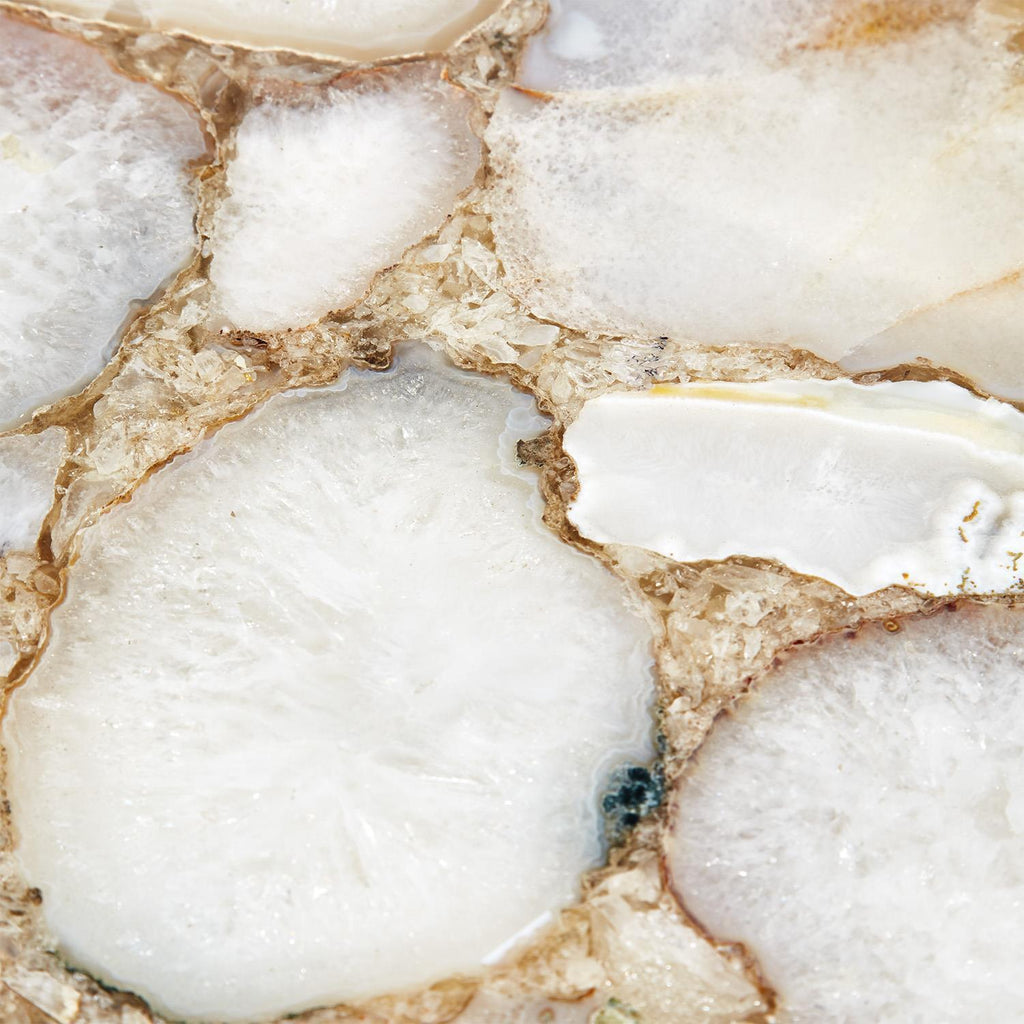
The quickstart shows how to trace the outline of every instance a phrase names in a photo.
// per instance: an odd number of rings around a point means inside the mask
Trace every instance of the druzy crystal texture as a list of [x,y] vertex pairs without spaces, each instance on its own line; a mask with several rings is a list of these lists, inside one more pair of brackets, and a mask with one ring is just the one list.
[[279,1024],[794,1024],[1023,1020],[1021,671],[1024,660],[1024,8],[1018,0],[291,0],[0,0],[0,896],[0,1021],[16,1024]]

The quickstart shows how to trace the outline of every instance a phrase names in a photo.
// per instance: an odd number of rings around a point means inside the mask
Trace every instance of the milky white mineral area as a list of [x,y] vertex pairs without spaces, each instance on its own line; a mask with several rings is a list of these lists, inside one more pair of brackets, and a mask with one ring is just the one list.
[[145,300],[191,256],[194,245],[190,163],[206,151],[198,118],[172,96],[116,74],[99,53],[81,43],[30,27],[0,14],[0,391],[0,426],[23,417],[40,405],[81,386],[101,368],[134,304]]
[[649,630],[627,605],[622,587],[596,563],[561,543],[540,521],[535,479],[515,464],[514,442],[539,426],[531,401],[501,382],[468,376],[430,355],[409,351],[388,375],[353,372],[334,388],[279,397],[165,469],[88,532],[42,664],[13,700],[3,726],[20,863],[44,896],[43,910],[65,957],[109,983],[138,992],[172,1017],[239,1020],[393,991],[474,969],[577,895],[580,873],[602,859],[599,795],[614,764],[651,755]]
[[997,591],[1024,586],[1024,414],[993,399],[983,400],[948,382],[907,382],[860,385],[845,381],[802,380],[761,383],[660,385],[643,392],[611,392],[588,402],[565,433],[564,448],[577,464],[580,488],[568,515],[584,536],[600,542],[637,545],[685,562],[740,555],[773,558],[801,572],[822,577],[859,596],[895,583],[939,594],[959,591]]
[[718,938],[743,941],[779,994],[781,1019],[796,1024],[872,1024],[879,1021],[1009,1021],[1024,1018],[1024,978],[1018,968],[1024,933],[1024,688],[1020,685],[1024,651],[1024,612],[974,607],[906,623],[894,634],[874,624],[852,638],[830,638],[788,658],[717,724],[689,768],[675,802],[668,860],[674,886],[692,913]]
[[0,436],[0,557],[10,551],[29,551],[35,546],[43,520],[55,500],[56,474],[66,454],[66,436],[62,429],[53,427],[39,434]]
[[496,244],[512,289],[535,313],[576,328],[706,343],[796,347],[859,370],[922,360],[957,371],[997,395],[1024,399],[1024,291],[1018,280],[1024,257],[1024,100],[1019,87],[1018,54],[1009,43],[1022,26],[967,0],[887,4],[872,29],[870,4],[823,5],[791,0],[615,3],[608,0],[564,0],[526,54],[522,84],[552,91],[550,99],[505,91],[486,136],[498,176],[491,193]]
[[225,324],[255,331],[302,326],[359,300],[376,272],[399,260],[405,249],[442,225],[460,192],[471,184],[480,159],[480,145],[467,123],[470,103],[465,95],[442,81],[436,64],[345,78],[339,87],[310,95],[303,103],[265,102],[247,114],[236,135],[234,155],[227,173],[228,196],[217,212],[212,243],[211,279],[215,289],[215,307]]

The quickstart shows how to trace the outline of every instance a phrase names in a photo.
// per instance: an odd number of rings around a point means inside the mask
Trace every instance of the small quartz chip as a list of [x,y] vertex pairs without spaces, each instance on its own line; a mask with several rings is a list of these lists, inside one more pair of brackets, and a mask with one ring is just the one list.
[[773,558],[800,572],[821,577],[858,596],[891,585],[907,585],[932,593],[1001,591],[1022,585],[1024,538],[1024,414],[993,399],[983,400],[948,382],[907,382],[860,385],[845,381],[802,380],[764,383],[659,385],[645,392],[612,392],[589,401],[565,433],[564,448],[576,463],[581,487],[568,515],[584,536],[599,542],[641,546],[683,562],[739,556]]
[[0,395],[0,425],[21,419],[38,406],[81,386],[100,369],[135,302],[146,299],[191,256],[195,243],[189,163],[205,154],[206,145],[198,118],[185,105],[158,89],[117,75],[99,53],[81,43],[0,16]]
[[717,723],[687,770],[676,795],[667,858],[673,886],[691,913],[719,940],[742,941],[779,995],[778,1018],[793,1024],[875,1024],[880,1021],[1010,1021],[1024,1018],[1024,978],[1018,968],[1024,934],[1024,736],[1024,611],[994,606],[971,606],[884,628],[873,624],[852,637],[832,637],[788,657]]
[[596,563],[560,542],[541,522],[535,478],[518,466],[513,452],[522,427],[537,424],[531,401],[504,383],[459,372],[431,353],[408,351],[389,373],[352,372],[337,387],[279,397],[162,471],[87,532],[42,663],[14,697],[3,726],[19,858],[28,879],[43,892],[43,910],[65,958],[115,986],[135,991],[172,1018],[240,1021],[389,992],[480,969],[513,939],[576,898],[580,873],[602,858],[601,798],[617,765],[651,758],[650,632],[614,579]]

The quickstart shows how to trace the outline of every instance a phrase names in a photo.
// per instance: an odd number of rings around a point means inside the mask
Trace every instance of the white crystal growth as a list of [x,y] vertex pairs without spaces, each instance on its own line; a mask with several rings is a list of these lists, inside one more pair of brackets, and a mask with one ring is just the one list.
[[239,1020],[388,992],[479,968],[501,945],[576,896],[580,872],[601,859],[599,792],[615,762],[650,757],[649,631],[624,603],[624,590],[597,564],[564,545],[540,523],[534,478],[515,467],[512,445],[536,421],[531,402],[501,382],[469,377],[434,358],[408,353],[397,372],[352,374],[338,388],[278,398],[166,469],[88,532],[43,663],[14,698],[4,725],[19,858],[66,958],[109,982],[139,993],[172,1017]]
[[677,83],[698,75],[742,74],[753,66],[772,64],[787,48],[806,40],[813,30],[829,20],[832,6],[816,0],[689,0],[684,5],[675,0],[636,0],[628,5],[616,0],[550,0],[551,13],[542,31],[532,38],[527,46],[520,81],[532,89],[558,91],[604,89]]
[[99,370],[135,302],[147,299],[192,253],[194,241],[189,162],[203,155],[206,146],[197,118],[181,103],[156,88],[118,76],[100,55],[82,44],[0,17],[0,277],[0,424],[22,418],[34,408],[82,385]]
[[1024,933],[1024,691],[1019,681],[1024,652],[1024,614],[1019,610],[971,608],[905,624],[895,635],[873,625],[853,638],[829,639],[786,660],[717,724],[686,774],[676,801],[668,859],[675,888],[691,911],[717,938],[742,941],[756,958],[780,998],[780,1019],[795,1024],[872,1024],[879,1021],[1009,1021],[1024,1018],[1024,981],[1018,967]]
[[266,102],[247,114],[236,136],[236,153],[228,169],[229,196],[220,207],[215,222],[211,276],[220,313],[232,326],[255,330],[301,326],[359,300],[375,272],[397,261],[405,249],[442,224],[460,192],[471,184],[479,162],[480,148],[467,123],[469,100],[439,79],[436,65],[424,68],[377,72],[334,89],[300,106]]
[[54,427],[35,435],[11,435],[0,438],[0,557],[12,550],[28,551],[35,547],[44,518],[55,501],[56,474],[66,453],[66,439],[64,430]]
[[42,5],[89,18],[165,30],[179,30],[217,41],[261,47],[282,48],[357,59],[367,59],[443,49],[481,22],[500,5],[499,0],[285,0],[151,0],[134,0],[127,5],[116,0],[43,0]]
[[[862,370],[925,359],[963,374],[1002,396],[1024,397],[1024,290],[1012,286],[1024,262],[1024,123],[1018,102],[1018,54],[1005,44],[1010,31],[994,14],[944,20],[872,45],[815,44],[828,28],[801,3],[651,3],[632,5],[575,1],[564,5],[527,58],[525,83],[559,89],[549,101],[506,92],[486,135],[498,177],[491,194],[496,244],[512,289],[536,313],[575,328],[721,344],[789,345]],[[968,295],[979,299],[965,316],[961,301]],[[969,327],[981,304],[983,325]]]
[[776,559],[803,573],[824,577],[856,595],[897,583],[941,594],[961,590],[989,592],[1024,586],[1024,414],[993,399],[982,400],[947,382],[901,382],[866,386],[843,381],[804,380],[763,383],[663,385],[644,392],[608,393],[588,402],[566,432],[563,445],[577,465],[580,487],[569,516],[583,535],[599,542],[637,545],[685,562],[741,555]]

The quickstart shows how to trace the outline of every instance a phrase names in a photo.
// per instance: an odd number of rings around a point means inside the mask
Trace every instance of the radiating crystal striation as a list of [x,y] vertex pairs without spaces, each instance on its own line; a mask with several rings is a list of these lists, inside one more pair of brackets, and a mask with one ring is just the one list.
[[606,570],[564,545],[541,524],[532,479],[514,464],[514,440],[538,424],[530,401],[499,382],[473,377],[411,351],[394,373],[354,373],[333,389],[281,397],[172,465],[89,531],[45,658],[13,701],[4,725],[20,860],[67,958],[109,982],[139,992],[172,1017],[239,1020],[387,992],[476,969],[494,950],[576,896],[581,871],[601,859],[599,795],[615,762],[650,757],[649,633]]
[[471,184],[479,162],[481,146],[467,125],[469,102],[463,94],[440,80],[437,65],[353,76],[299,104],[265,102],[244,118],[235,140],[236,152],[227,172],[228,194],[215,219],[211,276],[216,292],[215,305],[227,325],[253,330],[298,327],[354,303],[363,295],[375,272],[398,260],[405,249],[442,224],[460,192]]

